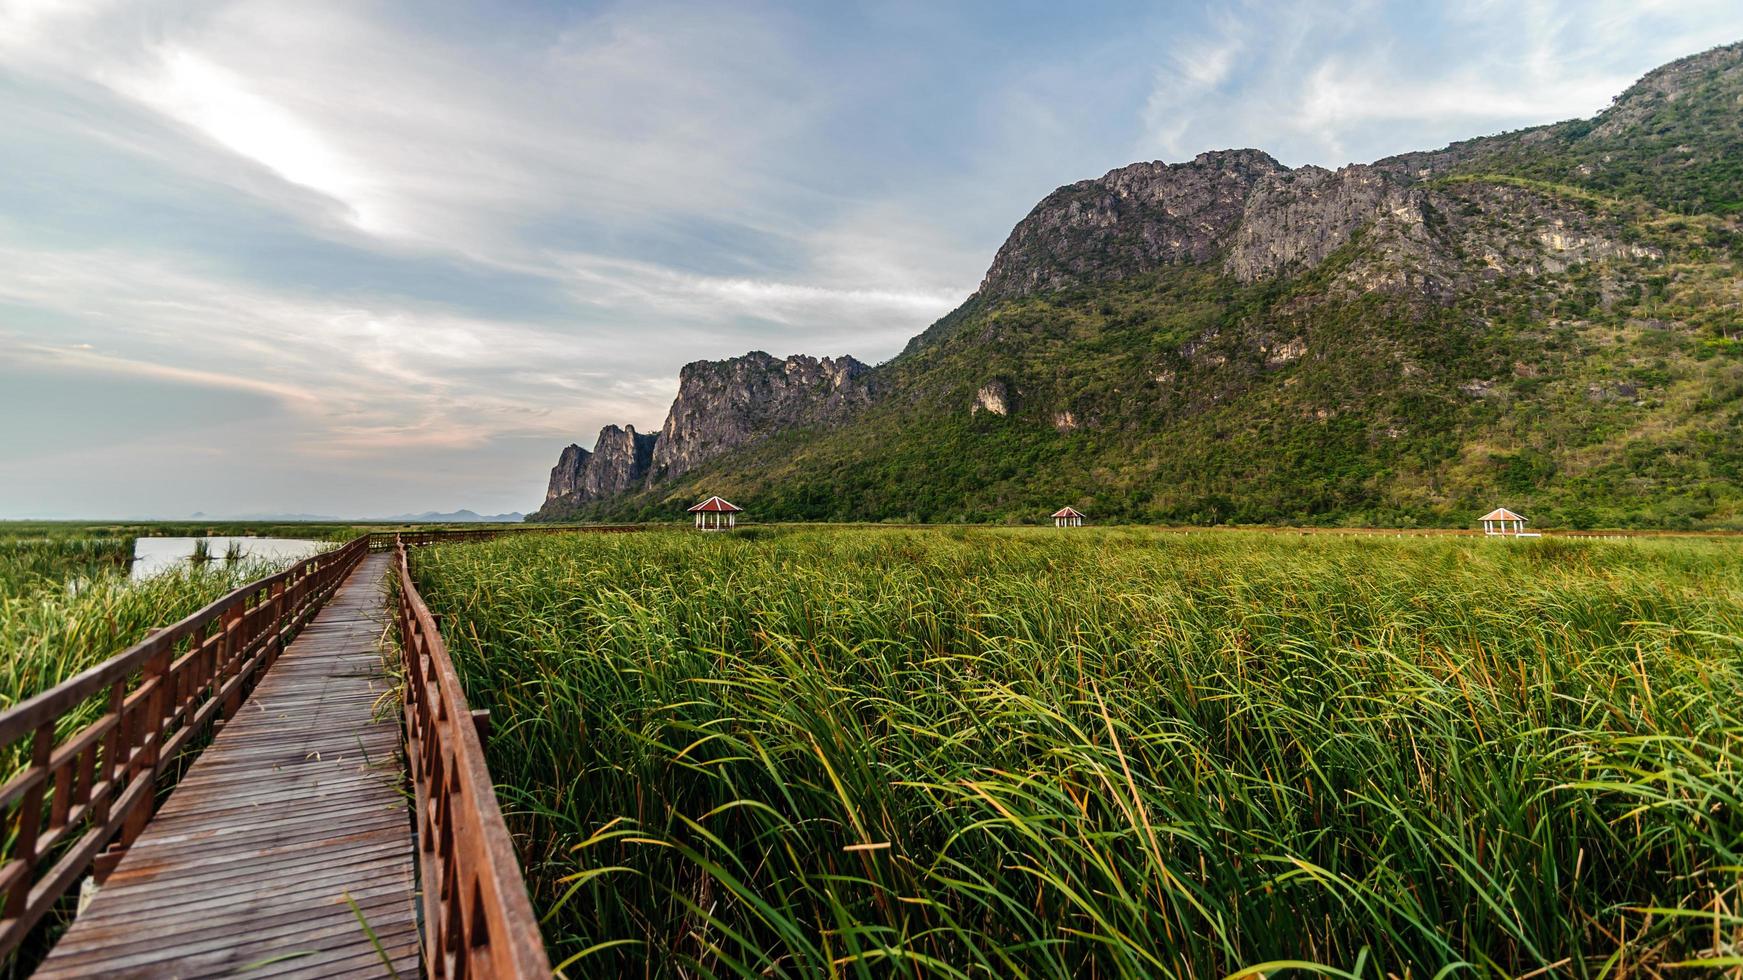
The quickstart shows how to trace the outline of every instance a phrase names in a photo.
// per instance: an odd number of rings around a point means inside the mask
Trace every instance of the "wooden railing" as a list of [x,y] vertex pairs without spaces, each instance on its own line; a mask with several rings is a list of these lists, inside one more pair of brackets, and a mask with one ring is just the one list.
[[[369,550],[368,536],[361,536],[334,550],[309,558],[281,572],[243,586],[119,654],[0,714],[0,753],[29,739],[29,765],[0,788],[9,853],[0,868],[0,955],[13,951],[38,920],[92,868],[102,881],[144,827],[154,805],[158,780],[190,743],[217,718],[231,718],[254,683]],[[66,734],[93,701],[107,693],[107,709],[95,720]]]
[[645,526],[636,524],[618,525],[533,525],[488,528],[464,528],[390,532],[374,532],[370,534],[371,551],[389,551],[401,543],[409,547],[420,545],[487,540],[499,537],[535,534],[570,533],[623,533],[643,530]]
[[488,715],[471,711],[436,621],[411,580],[407,551],[409,534],[395,544],[398,591],[398,623],[404,662],[404,702],[407,755],[416,791],[418,851],[423,900],[423,938],[426,975],[440,978],[549,976],[551,971],[514,848],[500,812],[483,753],[482,734]]

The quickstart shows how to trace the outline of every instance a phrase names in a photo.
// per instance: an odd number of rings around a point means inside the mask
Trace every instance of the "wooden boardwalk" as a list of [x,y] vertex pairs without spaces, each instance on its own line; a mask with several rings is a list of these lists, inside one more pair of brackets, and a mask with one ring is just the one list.
[[405,785],[399,714],[375,703],[392,688],[382,671],[379,643],[390,616],[382,585],[393,558],[379,553],[365,557],[334,596],[269,669],[252,695],[198,758],[37,972],[36,977],[298,977],[420,975],[413,823]]

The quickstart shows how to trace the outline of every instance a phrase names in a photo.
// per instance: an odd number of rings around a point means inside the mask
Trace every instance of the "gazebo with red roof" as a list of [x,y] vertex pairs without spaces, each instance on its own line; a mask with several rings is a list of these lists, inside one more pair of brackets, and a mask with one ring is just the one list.
[[688,512],[695,515],[695,526],[698,531],[713,531],[730,529],[736,526],[736,517],[743,509],[717,496],[712,496],[703,502],[688,508]]
[[1084,520],[1084,515],[1067,505],[1051,515],[1056,527],[1081,527]]
[[1486,536],[1523,536],[1526,518],[1504,508],[1497,508],[1479,519]]

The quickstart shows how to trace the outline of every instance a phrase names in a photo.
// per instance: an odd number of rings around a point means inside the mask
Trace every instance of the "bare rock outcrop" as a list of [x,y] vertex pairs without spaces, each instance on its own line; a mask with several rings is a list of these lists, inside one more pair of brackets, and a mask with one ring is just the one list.
[[780,360],[758,350],[742,356],[718,361],[695,361],[681,369],[678,392],[659,434],[640,434],[631,426],[609,425],[602,429],[591,452],[576,445],[566,446],[551,473],[545,505],[534,518],[560,517],[579,506],[638,491],[679,476],[716,457],[788,428],[825,424],[844,419],[873,399],[868,366],[852,357],[818,358],[798,354]]
[[977,414],[983,410],[998,416],[1007,416],[1010,411],[1011,394],[1008,386],[1004,381],[994,380],[980,387],[976,393],[975,401],[971,408],[971,414]]
[[1060,188],[1042,200],[1014,230],[998,252],[978,292],[981,297],[1009,297],[1085,283],[1123,278],[1173,264],[1209,262],[1225,250],[1243,215],[1249,195],[1262,180],[1288,170],[1262,151],[1247,149],[1203,153],[1187,164],[1138,163]]
[[1387,215],[1409,219],[1419,218],[1423,194],[1397,175],[1363,165],[1353,165],[1333,172],[1313,165],[1269,175],[1257,185],[1247,201],[1225,268],[1244,283],[1313,268],[1354,235]]
[[780,360],[758,350],[743,356],[720,361],[695,361],[681,369],[678,395],[669,412],[653,453],[653,479],[672,479],[732,449],[787,428],[812,425],[839,419],[871,401],[871,392],[865,376],[870,367],[851,357],[819,358],[797,354]]
[[657,437],[653,434],[637,433],[632,426],[609,425],[601,429],[592,452],[574,444],[565,448],[551,474],[546,497],[546,504],[558,501],[577,503],[604,499],[638,487],[646,478],[652,459]]

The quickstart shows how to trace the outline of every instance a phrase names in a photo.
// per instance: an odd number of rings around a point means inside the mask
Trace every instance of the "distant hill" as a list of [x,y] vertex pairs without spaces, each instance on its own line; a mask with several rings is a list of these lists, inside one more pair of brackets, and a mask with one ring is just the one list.
[[[525,520],[525,515],[519,512],[491,515],[480,515],[468,509],[452,512],[424,512],[420,514],[403,514],[386,517],[342,517],[299,513],[259,514],[241,515],[223,519],[234,521],[300,523],[516,523]],[[197,511],[190,519],[197,520],[215,519]]]
[[468,509],[452,512],[426,512],[419,514],[403,514],[379,519],[386,522],[403,523],[515,523],[522,522],[525,518],[524,513],[516,512],[493,515],[480,515]]
[[533,520],[667,517],[716,492],[769,519],[1033,521],[1068,503],[1096,520],[1464,525],[1501,503],[1550,526],[1743,527],[1743,45],[1729,45],[1655,69],[1593,119],[1567,121],[1339,169],[1288,168],[1257,149],[1205,153],[1186,163],[1139,163],[1060,188],[1038,203],[998,251],[978,291],[884,364],[761,354],[685,366],[666,425],[654,436],[608,426],[591,450],[565,449]]

